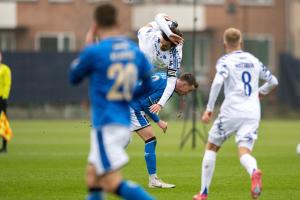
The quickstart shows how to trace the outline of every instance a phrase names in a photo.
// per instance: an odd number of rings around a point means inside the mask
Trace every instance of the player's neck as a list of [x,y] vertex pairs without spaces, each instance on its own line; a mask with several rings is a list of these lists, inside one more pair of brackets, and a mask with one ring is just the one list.
[[117,36],[121,34],[119,29],[117,28],[112,28],[110,29],[101,30],[99,34],[99,35],[101,39],[105,39],[111,37]]
[[239,47],[235,48],[228,48],[226,49],[226,53],[229,53],[227,54],[234,52],[235,51],[239,51],[242,49]]

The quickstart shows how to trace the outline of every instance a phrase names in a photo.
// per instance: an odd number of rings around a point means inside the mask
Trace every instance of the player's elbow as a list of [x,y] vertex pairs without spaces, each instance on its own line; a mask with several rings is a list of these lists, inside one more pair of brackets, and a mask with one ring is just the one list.
[[69,81],[71,85],[78,85],[80,83],[81,79],[76,76],[76,75],[71,72],[69,74]]
[[155,15],[155,21],[162,19],[169,20],[170,20],[170,17],[165,13],[159,13]]
[[277,87],[279,83],[278,79],[274,76],[272,76],[272,84],[275,89]]

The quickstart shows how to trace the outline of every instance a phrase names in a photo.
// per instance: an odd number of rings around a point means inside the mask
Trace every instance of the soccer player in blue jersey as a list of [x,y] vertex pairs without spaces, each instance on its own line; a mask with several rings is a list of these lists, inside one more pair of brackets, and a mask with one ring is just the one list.
[[163,13],[160,13],[155,16],[155,20],[140,28],[138,32],[139,47],[145,54],[150,61],[152,63],[156,70],[166,69],[168,79],[167,80],[167,84],[164,91],[162,96],[156,103],[152,105],[150,111],[154,113],[158,113],[163,107],[174,91],[175,86],[178,74],[180,70],[182,57],[183,40],[181,31],[179,30],[177,22],[172,20],[169,16]]
[[[135,100],[130,104],[131,110],[131,131],[136,131],[137,133],[145,143],[144,154],[148,172],[149,176],[149,182],[148,186],[151,188],[172,188],[176,185],[166,183],[159,179],[156,172],[156,155],[155,151],[157,142],[154,132],[150,124],[145,115],[148,115],[153,121],[157,123],[160,128],[165,132],[167,128],[167,123],[161,120],[157,114],[150,112],[150,107],[157,102],[158,102],[161,97],[162,96],[167,84],[167,77],[166,73],[156,73],[152,78],[152,88],[149,92],[145,92],[142,96]],[[192,74],[188,73],[183,73],[180,77],[176,79],[174,91],[179,95],[185,95],[191,92],[197,88],[198,84],[195,78]]]
[[[125,37],[120,35],[117,22],[117,11],[113,5],[105,4],[96,8],[94,16],[95,23],[88,32],[86,42],[91,44],[82,51],[80,55],[72,64],[70,72],[70,80],[72,84],[78,84],[85,78],[89,78],[89,92],[91,104],[92,121],[91,142],[91,147],[88,159],[87,174],[87,184],[89,191],[87,200],[100,200],[104,199],[103,194],[105,192],[113,193],[126,200],[153,200],[153,198],[138,185],[123,179],[119,170],[128,162],[128,157],[124,149],[130,138],[130,118],[129,103],[134,95],[142,94],[141,91],[147,92],[151,87],[151,67],[144,55],[139,49],[136,44]],[[137,79],[143,83],[140,89],[133,92],[137,85]],[[93,43],[93,39],[97,36],[99,42]]]

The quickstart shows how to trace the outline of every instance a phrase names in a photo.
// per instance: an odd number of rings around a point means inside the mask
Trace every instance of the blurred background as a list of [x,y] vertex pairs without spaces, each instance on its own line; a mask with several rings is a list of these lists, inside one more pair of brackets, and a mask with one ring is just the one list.
[[[193,59],[195,63],[195,71],[200,84],[201,101],[205,104],[214,73],[214,67],[217,60],[223,53],[222,33],[225,29],[232,26],[241,29],[244,34],[244,49],[252,53],[268,66],[279,79],[280,85],[278,89],[263,101],[263,117],[285,117],[298,118],[300,114],[300,59],[300,0],[196,0],[196,5],[190,0],[33,0],[0,0],[0,49],[3,53],[3,63],[9,65],[12,71],[12,85],[8,114],[10,118],[82,118],[88,116],[88,107],[87,82],[80,89],[71,87],[68,82],[68,71],[70,63],[84,46],[85,35],[91,23],[93,10],[99,3],[111,2],[119,8],[120,14],[120,26],[122,31],[136,41],[137,30],[142,26],[153,20],[156,13],[165,12],[178,22],[185,38],[182,67],[183,71],[192,71]],[[178,101],[174,101],[163,114],[167,117],[174,113],[174,109],[178,109]],[[197,34],[193,42],[193,30]],[[195,57],[193,53],[193,43],[195,43]],[[194,9],[196,16],[196,20],[194,28]]]

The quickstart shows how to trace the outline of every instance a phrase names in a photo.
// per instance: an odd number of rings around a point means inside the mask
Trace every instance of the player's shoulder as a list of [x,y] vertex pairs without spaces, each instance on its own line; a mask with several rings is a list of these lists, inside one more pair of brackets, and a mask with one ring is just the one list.
[[167,80],[167,74],[163,72],[157,72],[152,75],[152,80],[155,81],[163,80]]
[[0,63],[1,67],[6,70],[9,70],[10,69],[9,66],[3,63]]

